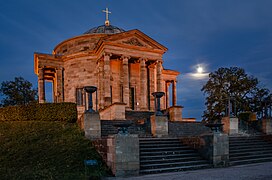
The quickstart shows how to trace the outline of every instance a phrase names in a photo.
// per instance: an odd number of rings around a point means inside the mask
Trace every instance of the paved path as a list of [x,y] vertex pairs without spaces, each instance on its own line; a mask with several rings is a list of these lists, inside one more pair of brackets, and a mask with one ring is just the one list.
[[225,168],[218,168],[190,171],[171,173],[165,173],[161,174],[145,175],[136,177],[122,178],[108,178],[106,179],[115,180],[169,180],[272,180],[272,162],[271,162],[266,163],[254,164],[249,165],[237,166]]

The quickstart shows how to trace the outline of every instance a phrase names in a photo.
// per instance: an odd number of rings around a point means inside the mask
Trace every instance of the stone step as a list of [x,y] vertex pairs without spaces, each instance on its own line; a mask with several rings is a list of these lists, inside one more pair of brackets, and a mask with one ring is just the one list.
[[140,151],[143,152],[150,152],[150,151],[152,152],[157,151],[155,152],[164,151],[162,152],[168,151],[172,151],[174,152],[182,150],[188,150],[192,149],[186,146],[182,146],[170,147],[169,146],[165,147],[164,146],[162,147],[156,147],[152,148],[148,147],[149,148],[144,147],[140,147]]
[[230,142],[229,143],[229,149],[230,165],[238,165],[263,162],[270,161],[272,161],[272,144],[262,140],[262,136],[249,136],[247,137],[231,137],[229,138]]
[[240,152],[239,151],[235,152],[230,151],[229,157],[233,157],[244,156],[248,156],[246,155],[250,156],[258,154],[262,154],[266,153],[267,154],[272,153],[272,152],[269,148],[269,150],[252,151],[248,151]]
[[162,161],[158,163],[141,164],[140,167],[142,169],[153,169],[172,167],[177,167],[190,165],[188,166],[196,165],[205,164],[208,162],[204,160],[196,160],[194,161],[178,162],[162,162]]
[[268,142],[266,142],[261,140],[257,142],[252,142],[242,143],[238,144],[240,143],[230,143],[229,146],[232,147],[236,147],[251,146],[258,146],[267,145],[271,145],[272,147],[272,143]]
[[143,174],[152,174],[157,173],[174,172],[190,170],[201,169],[209,168],[213,167],[209,164],[199,164],[201,165],[183,166],[174,167],[160,168],[146,169],[140,170],[140,173]]
[[208,161],[204,160],[196,151],[187,146],[182,144],[180,140],[176,138],[146,138],[144,139],[140,139],[140,173],[144,174],[147,173],[153,173],[168,172],[184,170],[204,168],[210,167]]
[[[239,143],[232,143],[230,142],[229,146],[232,147],[248,146],[260,145],[269,144],[271,143],[268,143],[264,141],[256,141],[258,142],[253,142]],[[272,145],[272,143],[270,144]]]
[[253,144],[241,146],[230,146],[229,149],[230,151],[235,150],[251,150],[257,148],[272,148],[272,145],[270,144],[265,143],[261,144]]
[[152,148],[164,146],[162,147],[182,147],[180,146],[184,147],[185,146],[177,143],[170,143],[166,142],[164,143],[158,143],[154,144],[144,143],[140,143],[140,146],[144,148]]
[[174,154],[172,155],[178,154],[182,154],[195,153],[195,150],[189,149],[187,150],[183,150],[173,151],[169,150],[165,151],[149,152],[141,152],[140,150],[140,155],[143,156],[148,156],[152,155],[150,156],[159,155],[165,155]]
[[260,147],[256,146],[258,147],[252,147],[249,149],[243,149],[235,148],[237,149],[232,149],[228,152],[230,152],[230,154],[235,153],[250,152],[254,153],[255,151],[255,153],[259,151],[272,151],[272,147],[271,146],[267,147]]
[[267,152],[269,153],[254,154],[242,154],[238,156],[230,156],[230,161],[236,161],[241,160],[254,159],[261,158],[272,157],[272,152]]
[[229,137],[230,142],[239,142],[252,141],[261,140],[261,136],[250,136],[248,137]]
[[139,139],[140,141],[141,142],[158,142],[167,141],[171,141],[180,142],[180,140],[176,138],[143,138]]
[[263,158],[257,158],[253,159],[239,160],[230,161],[230,165],[238,165],[251,164],[256,163],[267,162],[272,161],[272,157],[267,157]]
[[202,158],[195,155],[195,154],[191,157],[186,157],[180,156],[182,157],[175,156],[169,157],[171,158],[166,158],[162,156],[161,158],[146,159],[142,159],[141,157],[140,162],[142,164],[152,164],[163,163],[180,162],[186,162],[193,161],[202,160]]
[[165,159],[180,158],[182,161],[182,158],[192,158],[196,157],[199,158],[199,156],[195,153],[185,153],[183,154],[163,154],[155,155],[151,155],[143,156],[145,155],[140,156],[140,159],[143,160],[161,159]]

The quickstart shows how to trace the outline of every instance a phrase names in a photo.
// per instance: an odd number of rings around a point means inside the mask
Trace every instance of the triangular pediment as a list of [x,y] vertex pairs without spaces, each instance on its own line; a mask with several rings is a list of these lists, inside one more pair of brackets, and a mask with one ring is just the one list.
[[121,33],[120,33],[105,37],[106,38],[100,39],[104,42],[109,42],[112,44],[124,45],[125,47],[138,48],[143,48],[155,50],[159,50],[164,52],[167,51],[167,48],[160,44],[156,41],[138,30],[133,30]]
[[148,43],[144,42],[138,38],[136,37],[130,37],[128,38],[123,39],[115,42],[123,44],[125,44],[133,46],[146,47],[153,48],[151,47],[153,46]]

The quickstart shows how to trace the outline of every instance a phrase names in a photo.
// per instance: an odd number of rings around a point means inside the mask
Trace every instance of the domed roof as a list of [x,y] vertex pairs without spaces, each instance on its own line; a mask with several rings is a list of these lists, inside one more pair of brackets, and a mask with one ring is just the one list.
[[115,34],[124,32],[126,31],[122,29],[115,26],[109,25],[100,25],[102,26],[95,27],[85,32],[84,34]]

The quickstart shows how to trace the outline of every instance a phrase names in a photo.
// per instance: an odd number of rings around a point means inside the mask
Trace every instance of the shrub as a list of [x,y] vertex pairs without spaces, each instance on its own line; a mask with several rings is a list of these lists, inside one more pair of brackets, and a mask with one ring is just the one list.
[[33,104],[18,106],[12,106],[1,108],[0,109],[0,121],[52,121],[57,121],[72,122],[70,123],[76,122],[77,118],[77,113],[76,104],[74,103],[68,103],[64,102],[66,103],[53,103]]
[[85,138],[83,133],[76,123],[40,121],[0,121],[0,180],[20,180],[49,179],[47,180],[70,179],[86,179],[85,172],[84,160],[94,159],[98,161],[98,167],[96,167],[96,171],[91,173],[97,176],[103,176],[107,175],[107,168],[101,158],[92,145],[91,141]]

